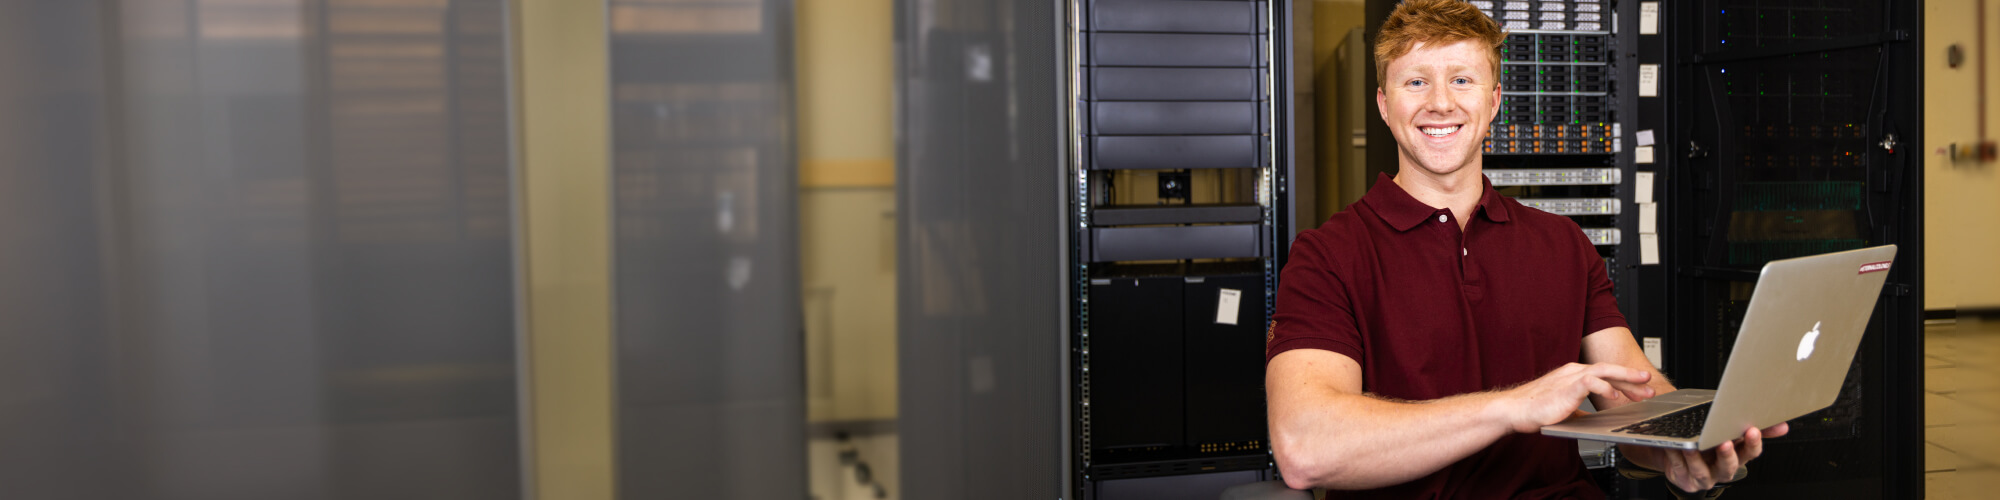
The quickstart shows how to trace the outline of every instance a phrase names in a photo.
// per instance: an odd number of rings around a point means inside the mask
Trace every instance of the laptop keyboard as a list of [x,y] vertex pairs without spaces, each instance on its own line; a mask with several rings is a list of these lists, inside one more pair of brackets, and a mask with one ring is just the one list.
[[1621,432],[1646,435],[1682,438],[1692,438],[1700,435],[1708,415],[1711,403],[1705,403],[1684,410],[1646,420],[1613,430],[1616,432]]

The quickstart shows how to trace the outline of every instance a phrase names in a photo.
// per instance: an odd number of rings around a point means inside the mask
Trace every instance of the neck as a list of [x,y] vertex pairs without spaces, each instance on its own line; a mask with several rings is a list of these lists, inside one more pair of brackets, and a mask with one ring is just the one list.
[[1419,201],[1429,206],[1449,209],[1463,230],[1468,223],[1483,194],[1483,176],[1481,166],[1475,163],[1443,175],[1433,174],[1417,166],[1405,166],[1392,180],[1406,192]]

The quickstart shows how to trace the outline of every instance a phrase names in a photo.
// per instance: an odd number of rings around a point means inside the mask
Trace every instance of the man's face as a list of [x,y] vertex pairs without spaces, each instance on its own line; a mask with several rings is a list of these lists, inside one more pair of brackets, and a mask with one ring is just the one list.
[[1435,175],[1451,174],[1477,162],[1490,124],[1497,112],[1499,89],[1489,55],[1491,48],[1470,40],[1435,47],[1421,44],[1388,64],[1377,99],[1382,116],[1396,139],[1402,168],[1418,167]]

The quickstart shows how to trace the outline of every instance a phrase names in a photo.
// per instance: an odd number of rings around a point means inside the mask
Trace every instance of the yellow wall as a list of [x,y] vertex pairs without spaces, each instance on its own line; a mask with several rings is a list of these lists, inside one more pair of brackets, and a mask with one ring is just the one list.
[[895,216],[893,0],[845,0],[840,2],[808,1],[796,3],[797,80],[800,174],[800,256],[805,328],[808,417],[815,422],[884,420],[896,417],[896,357]]
[[608,179],[608,64],[603,3],[592,1],[518,1],[513,2],[519,167],[522,256],[527,334],[524,350],[529,383],[525,403],[530,446],[524,453],[533,499],[606,500],[613,498],[610,271]]
[[1315,202],[1317,211],[1309,226],[1316,227],[1340,209],[1340,172],[1347,168],[1363,168],[1358,165],[1342,165],[1335,145],[1340,141],[1351,141],[1351,132],[1336,126],[1341,100],[1336,97],[1342,92],[1372,92],[1372,89],[1340,89],[1335,51],[1350,29],[1364,26],[1364,2],[1360,0],[1313,0],[1313,23],[1312,70],[1315,99],[1313,140],[1317,146],[1315,184],[1318,191]]
[[803,186],[888,186],[894,183],[893,104],[893,4],[891,0],[797,1],[796,26],[800,177]]
[[[1975,0],[1928,0],[1925,5],[1924,47],[1925,61],[1925,233],[1925,305],[1926,309],[2000,308],[2000,258],[1994,257],[2000,247],[2000,224],[1991,220],[2000,213],[2000,163],[1954,162],[1946,155],[1950,144],[1970,145],[1979,139],[1975,131],[1981,113],[1987,119],[1987,140],[1993,140],[2000,128],[2000,76],[2000,59],[1988,54],[2000,49],[2000,4],[1986,0],[1985,48],[1976,47]],[[1987,65],[1987,101],[1984,111],[1973,106],[1977,74],[1982,57]],[[1946,66],[1946,47],[1956,43],[1965,48],[1966,63],[1955,70]]]
[[896,418],[897,398],[895,243],[895,191],[893,187],[803,189],[799,201],[803,315],[806,334],[807,416],[813,422],[883,420]]

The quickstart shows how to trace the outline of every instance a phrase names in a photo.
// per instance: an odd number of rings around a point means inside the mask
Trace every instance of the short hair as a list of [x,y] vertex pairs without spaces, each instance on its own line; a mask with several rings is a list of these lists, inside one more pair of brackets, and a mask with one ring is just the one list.
[[1374,50],[1377,82],[1386,81],[1386,69],[1390,62],[1405,55],[1420,43],[1434,47],[1471,40],[1493,49],[1488,52],[1494,74],[1494,84],[1498,84],[1501,58],[1498,49],[1504,42],[1506,35],[1495,21],[1464,0],[1403,0],[1385,20],[1376,36]]

